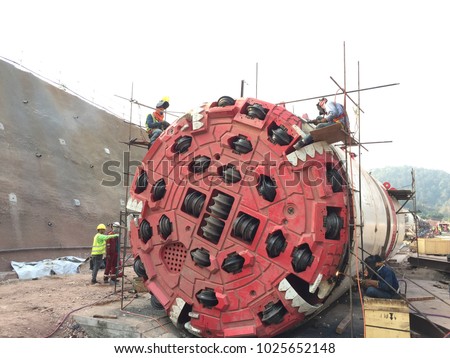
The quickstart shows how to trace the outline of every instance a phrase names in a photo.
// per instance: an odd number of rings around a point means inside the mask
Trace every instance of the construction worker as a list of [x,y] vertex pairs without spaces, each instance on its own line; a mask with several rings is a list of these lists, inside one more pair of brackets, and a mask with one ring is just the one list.
[[365,278],[362,282],[363,286],[367,288],[365,294],[366,296],[376,298],[384,298],[386,299],[399,298],[397,292],[399,288],[399,284],[395,272],[388,266],[385,263],[379,255],[371,255],[364,260],[367,268],[367,276],[373,278]]
[[343,129],[347,131],[349,130],[349,120],[346,112],[342,104],[330,101],[329,102],[326,98],[322,98],[317,105],[318,108],[322,109],[322,111],[319,110],[320,115],[316,118],[317,124],[316,128],[320,128],[336,123],[340,123]]
[[[314,120],[308,122],[316,125],[316,130],[336,123],[340,123],[344,131],[349,132],[349,120],[346,112],[343,106],[339,103],[329,101],[325,98],[321,98],[316,105],[319,111],[319,116]],[[306,137],[294,144],[294,149],[299,149],[313,142],[312,136],[309,133]]]
[[[122,269],[119,260],[118,262],[119,248],[120,243],[118,238],[114,237],[106,241],[105,255],[106,261],[103,279],[104,283],[108,283],[111,278],[111,283],[115,283],[117,277],[121,277]],[[115,222],[111,224],[110,223],[111,229],[107,234],[108,235],[119,234],[120,222]]]
[[105,254],[106,250],[106,246],[105,244],[107,240],[116,238],[120,235],[116,234],[110,235],[105,235],[106,227],[104,224],[99,224],[97,227],[97,234],[94,236],[93,241],[91,255],[91,259],[93,263],[92,276],[91,284],[97,284],[97,274],[100,268],[103,258],[104,253]]
[[164,120],[164,112],[169,106],[169,97],[165,97],[157,103],[155,111],[147,116],[146,123],[146,130],[149,137],[149,141],[148,148],[149,150],[154,142],[169,125],[169,123]]

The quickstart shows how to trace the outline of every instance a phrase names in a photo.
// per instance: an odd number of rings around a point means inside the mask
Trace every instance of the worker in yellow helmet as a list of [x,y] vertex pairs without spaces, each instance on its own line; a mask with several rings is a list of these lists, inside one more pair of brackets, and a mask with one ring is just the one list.
[[164,114],[165,110],[169,107],[169,97],[163,97],[156,105],[155,111],[147,116],[146,121],[146,131],[149,137],[149,141],[148,150],[154,142],[169,125],[168,121],[165,121]]
[[94,236],[93,241],[91,255],[91,259],[93,263],[92,274],[92,278],[91,283],[94,284],[98,283],[97,280],[97,274],[100,268],[103,258],[104,253],[105,255],[106,249],[106,241],[109,239],[115,238],[119,236],[118,234],[106,235],[104,234],[106,230],[106,226],[103,224],[99,224],[97,227],[97,234]]

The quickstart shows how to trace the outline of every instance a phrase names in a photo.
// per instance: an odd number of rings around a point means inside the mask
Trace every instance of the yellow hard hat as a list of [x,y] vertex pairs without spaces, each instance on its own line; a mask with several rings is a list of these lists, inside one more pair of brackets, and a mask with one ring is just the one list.
[[106,230],[106,226],[104,224],[100,224],[97,226],[97,230],[102,230],[100,229]]
[[160,108],[167,109],[169,106],[169,100],[170,100],[168,96],[163,97],[158,103],[157,102],[156,108]]

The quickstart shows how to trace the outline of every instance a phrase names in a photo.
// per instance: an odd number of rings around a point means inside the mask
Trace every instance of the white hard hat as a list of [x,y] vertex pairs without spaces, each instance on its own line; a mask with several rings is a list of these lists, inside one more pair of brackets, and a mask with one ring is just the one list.
[[115,222],[111,224],[113,225],[111,226],[116,227],[120,227],[120,223],[119,222]]

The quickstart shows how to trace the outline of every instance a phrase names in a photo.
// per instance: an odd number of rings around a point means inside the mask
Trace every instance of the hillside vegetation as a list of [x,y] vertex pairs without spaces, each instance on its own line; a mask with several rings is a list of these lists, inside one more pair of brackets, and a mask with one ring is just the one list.
[[[404,166],[402,167],[388,167],[375,169],[370,172],[376,179],[383,183],[388,182],[397,189],[412,189],[412,171],[414,170],[416,193],[416,202],[418,215],[424,219],[445,220],[450,220],[450,174],[444,171],[438,170],[433,170],[421,168],[413,168]],[[412,210],[412,200],[405,206]]]

